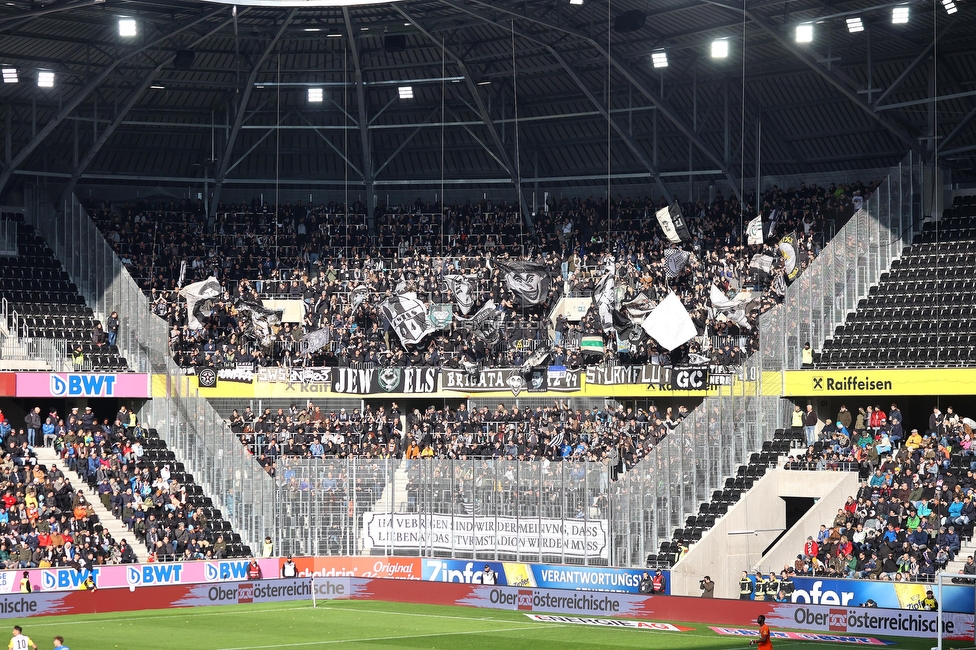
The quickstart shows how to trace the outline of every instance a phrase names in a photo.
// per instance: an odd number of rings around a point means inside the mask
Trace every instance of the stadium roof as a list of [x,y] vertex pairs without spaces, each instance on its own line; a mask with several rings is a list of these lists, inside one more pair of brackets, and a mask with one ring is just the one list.
[[[402,187],[441,180],[511,188],[513,179],[570,185],[607,177],[610,132],[610,172],[619,178],[643,180],[653,194],[694,177],[738,184],[739,175],[754,176],[759,140],[763,174],[811,173],[884,166],[900,161],[911,148],[927,156],[935,133],[955,180],[972,178],[976,144],[976,45],[976,7],[960,0],[950,15],[941,0],[929,3],[852,0],[752,0],[743,8],[736,0],[590,0],[578,5],[566,0],[414,0],[346,7],[313,6],[316,2],[222,4],[171,0],[55,0],[49,3],[8,0],[0,12],[0,66],[16,70],[17,83],[0,84],[5,149],[0,192],[37,173],[62,182],[89,179],[161,183],[269,184],[277,178],[293,187]],[[617,29],[621,14],[637,10],[647,19],[635,32]],[[795,43],[795,29],[801,23],[813,23],[813,43]],[[728,39],[728,58],[711,58],[712,41]],[[892,8],[908,6],[909,23],[892,25]],[[120,36],[119,18],[135,19],[136,36]],[[850,34],[846,19],[859,17],[866,30]],[[41,71],[54,72],[53,87],[38,87]],[[651,55],[664,51],[668,67],[655,69]],[[309,88],[322,88],[322,102],[309,102]]]

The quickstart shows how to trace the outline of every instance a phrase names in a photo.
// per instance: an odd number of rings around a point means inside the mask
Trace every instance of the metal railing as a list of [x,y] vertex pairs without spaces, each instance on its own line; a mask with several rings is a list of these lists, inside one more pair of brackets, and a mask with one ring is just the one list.
[[921,161],[911,152],[903,162],[889,170],[883,182],[858,211],[824,248],[816,259],[788,288],[782,304],[766,312],[760,319],[760,351],[764,370],[800,369],[802,348],[809,341],[815,351],[822,349],[823,343],[867,295],[869,290],[921,229],[923,199],[922,194],[924,171]]
[[[88,302],[102,318],[116,309],[122,321],[118,345],[133,367],[161,374],[161,395],[142,407],[139,415],[156,427],[252,547],[266,534],[273,535],[281,553],[402,553],[481,558],[603,563],[638,567],[711,496],[788,416],[778,372],[764,382],[764,372],[798,367],[801,345],[809,339],[817,348],[913,237],[921,221],[921,164],[911,156],[892,170],[884,183],[789,288],[784,303],[760,318],[761,352],[744,361],[734,385],[718,387],[642,460],[611,482],[618,469],[603,464],[530,462],[369,459],[356,460],[279,458],[274,479],[255,461],[207,401],[199,397],[169,356],[167,324],[150,313],[149,303],[75,199],[65,206],[63,218],[55,219],[54,210],[41,211],[35,196],[27,219],[44,234]],[[576,557],[565,544],[556,552],[507,546],[494,536],[482,547],[466,547],[456,530],[509,522],[519,531],[521,521],[551,522],[594,521],[606,535],[607,552]],[[404,545],[391,532],[399,524],[416,526],[421,530]],[[450,546],[434,533],[450,528]]]
[[246,543],[254,549],[274,529],[274,482],[240,443],[221,417],[206,400],[197,396],[194,379],[182,376],[169,351],[168,324],[152,312],[151,304],[74,196],[59,211],[43,200],[32,187],[25,194],[26,204],[25,219],[43,235],[88,304],[102,322],[114,311],[118,312],[120,323],[117,345],[131,369],[155,374],[154,398],[145,402],[138,410],[139,419],[157,431],[188,469]]
[[278,537],[282,554],[381,554],[602,565],[612,564],[609,543],[613,527],[613,511],[609,499],[609,467],[600,463],[557,463],[474,460],[325,459],[320,461],[281,458],[276,476],[277,486]]

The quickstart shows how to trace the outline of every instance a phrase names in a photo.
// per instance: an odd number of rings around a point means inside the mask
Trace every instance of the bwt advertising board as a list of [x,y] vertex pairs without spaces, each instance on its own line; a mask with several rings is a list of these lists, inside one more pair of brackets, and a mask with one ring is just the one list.
[[[93,569],[80,571],[70,568],[31,569],[27,571],[34,592],[78,590],[87,577],[91,575],[97,587],[101,589],[222,582],[247,579],[247,560],[208,561],[97,566]],[[15,593],[20,591],[19,584],[23,571],[0,571],[0,593]],[[259,564],[263,578],[275,578],[280,576],[278,559],[260,559]]]
[[146,398],[151,396],[150,375],[141,373],[16,373],[17,397],[84,398],[104,397],[109,398]]
[[878,607],[895,609],[920,610],[927,590],[932,589],[941,601],[944,611],[973,614],[974,610],[974,587],[965,585],[944,585],[940,598],[937,588],[931,584],[917,583],[898,583],[887,581],[855,580],[847,579],[822,579],[798,577],[793,579],[795,590],[791,597],[792,602],[801,604],[822,605],[860,606],[869,600],[874,601]]

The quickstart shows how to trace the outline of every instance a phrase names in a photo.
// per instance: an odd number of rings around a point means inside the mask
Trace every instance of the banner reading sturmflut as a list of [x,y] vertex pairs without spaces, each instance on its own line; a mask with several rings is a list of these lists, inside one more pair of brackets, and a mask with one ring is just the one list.
[[380,549],[420,549],[469,552],[493,549],[503,553],[562,555],[573,557],[608,557],[608,527],[605,519],[565,519],[494,516],[460,516],[411,513],[376,513],[368,512],[363,515],[363,534],[364,552],[373,547]]

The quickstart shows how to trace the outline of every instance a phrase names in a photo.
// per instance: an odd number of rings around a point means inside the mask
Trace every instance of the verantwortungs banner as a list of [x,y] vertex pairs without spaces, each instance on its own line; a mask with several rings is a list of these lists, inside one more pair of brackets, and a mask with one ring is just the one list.
[[606,520],[598,519],[583,520],[539,518],[433,515],[414,513],[365,513],[363,523],[364,549],[424,549],[441,551],[470,552],[487,549],[496,549],[499,553],[562,555],[573,557],[608,557],[608,536]]

